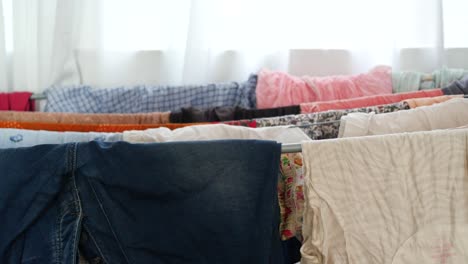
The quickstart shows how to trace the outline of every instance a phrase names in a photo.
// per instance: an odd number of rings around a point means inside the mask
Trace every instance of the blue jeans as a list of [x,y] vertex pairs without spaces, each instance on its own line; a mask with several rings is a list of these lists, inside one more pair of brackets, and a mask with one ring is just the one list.
[[241,140],[142,144],[94,142],[57,145],[42,145],[28,148],[0,149],[0,263],[77,263],[78,251],[94,263],[236,263],[281,263],[282,257],[278,228],[279,214],[276,189],[280,151],[280,145],[270,141]]

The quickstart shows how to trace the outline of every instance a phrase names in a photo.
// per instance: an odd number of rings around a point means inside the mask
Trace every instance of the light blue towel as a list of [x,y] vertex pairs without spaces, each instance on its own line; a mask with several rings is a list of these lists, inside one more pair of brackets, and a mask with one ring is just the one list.
[[122,141],[122,133],[103,133],[91,132],[87,133],[81,132],[63,132],[41,131],[17,129],[0,129],[0,148],[9,148],[28,147],[45,144],[60,144],[78,142],[88,142],[94,140],[108,142],[113,142]]

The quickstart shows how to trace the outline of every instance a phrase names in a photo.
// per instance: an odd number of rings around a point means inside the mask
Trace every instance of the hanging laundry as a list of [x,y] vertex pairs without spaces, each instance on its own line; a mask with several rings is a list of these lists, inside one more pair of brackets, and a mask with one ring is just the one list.
[[97,89],[84,85],[64,87],[54,86],[46,90],[47,103],[45,107],[45,112],[65,112],[88,113],[131,113],[175,111],[183,107],[192,107],[207,108],[221,106],[239,106],[245,108],[255,108],[255,98],[256,76],[252,75],[248,81],[240,83],[236,82],[202,85],[180,86],[148,86],[120,87],[105,89]]
[[196,108],[191,107],[187,108],[184,107],[179,110],[171,112],[170,117],[170,123],[182,123],[205,122],[214,122],[234,120],[234,115],[235,107],[218,107],[206,109]]
[[[250,139],[273,140],[282,143],[299,143],[303,141],[309,141],[310,139],[301,129],[284,126],[257,128],[239,127],[219,124],[213,125],[193,126],[172,130],[165,128],[152,129],[141,131],[125,131],[123,134],[123,140],[128,142],[137,143],[168,142],[179,141],[202,140]],[[302,158],[300,153],[295,154],[282,154],[280,166],[281,172],[278,184],[278,191],[281,213],[281,221],[280,230],[283,240],[296,236],[301,239],[301,222],[298,218],[302,213],[302,206],[303,202],[302,187],[300,183],[302,176]],[[296,167],[292,169],[293,162],[296,162]],[[290,162],[288,157],[294,157]],[[297,195],[292,196],[292,193],[297,193]]]
[[301,251],[303,264],[332,263],[366,264],[417,263],[451,263],[455,264],[467,262],[468,228],[468,209],[466,197],[468,197],[468,172],[466,165],[468,138],[468,130],[454,130],[411,133],[321,141],[306,142],[302,146],[306,174],[305,179],[306,204],[303,229],[304,241]]
[[459,80],[466,76],[468,76],[468,70],[462,69],[450,69],[446,67],[443,67],[443,68],[432,73],[433,77],[433,83],[429,82],[429,84],[425,86],[424,82],[421,87],[424,89],[439,88],[444,87],[455,81]]
[[257,108],[269,108],[296,105],[310,102],[335,100],[375,95],[392,93],[391,68],[386,66],[377,66],[368,73],[356,75],[344,76],[334,76],[314,77],[310,76],[296,77],[283,72],[275,72],[267,70],[261,70],[258,76],[258,82],[256,90],[257,104]]
[[466,76],[466,77],[460,80],[455,81],[450,84],[442,89],[442,92],[447,95],[455,95],[457,94],[468,95],[468,76]]
[[72,113],[59,113],[37,112],[32,113],[26,112],[20,112],[10,111],[8,112],[0,112],[0,121],[14,121],[21,122],[44,123],[69,124],[158,124],[169,123],[170,112],[156,113],[123,114],[94,114]]
[[34,101],[30,100],[32,93],[28,92],[14,92],[10,93],[0,93],[0,111],[33,111],[35,110],[35,106]]
[[[392,72],[392,81],[393,93],[403,93],[416,91],[421,90],[421,83],[423,82],[423,78],[428,76],[427,74],[420,72]],[[432,76],[429,77],[432,79]]]
[[338,136],[340,124],[340,119],[347,114],[355,112],[362,112],[367,113],[371,112],[380,113],[386,113],[410,109],[408,104],[403,102],[393,104],[351,109],[320,112],[307,114],[294,115],[270,118],[255,119],[257,127],[281,126],[290,125],[299,126],[310,138],[315,140],[324,139],[337,138]]
[[87,142],[95,140],[106,142],[113,142],[122,141],[123,137],[121,133],[98,133],[90,132],[86,133],[74,132],[57,132],[40,130],[8,129],[0,129],[0,148],[10,148],[27,147],[44,144],[60,144],[76,142]]
[[442,69],[434,71],[433,73],[429,74],[418,72],[396,72],[392,73],[393,92],[397,93],[415,91],[422,90],[440,88],[444,87],[455,81],[459,80],[468,75],[468,70],[460,69],[450,69],[444,66]]
[[281,145],[271,141],[239,140],[151,144],[107,143],[97,142],[57,145],[42,145],[29,148],[0,149],[0,171],[4,172],[0,178],[0,211],[3,217],[0,227],[0,263],[21,263],[25,260],[33,260],[37,263],[75,263],[78,255],[78,247],[84,258],[111,263],[224,263],[228,264],[251,263],[282,263],[282,250],[279,237],[279,212],[277,196],[278,167]]
[[456,98],[463,98],[463,95],[445,95],[443,96],[432,97],[416,98],[408,99],[404,100],[410,107],[411,108],[417,108],[417,107],[433,105],[433,104],[440,103]]
[[[235,121],[231,121],[221,122],[224,124],[236,126],[241,126],[245,127],[256,128],[257,126],[257,124],[255,120],[237,120]],[[215,123],[217,122],[212,122]]]
[[424,106],[409,110],[392,113],[381,114],[377,115],[373,113],[351,113],[341,118],[339,137],[353,137],[399,133],[419,131],[428,131],[438,129],[443,129],[454,128],[468,124],[468,100],[461,98],[456,98],[445,102],[428,106]]
[[[65,124],[49,123],[27,122],[5,121],[0,121],[0,128],[12,128],[34,130],[62,131],[87,132],[121,132],[129,130],[143,130],[151,128],[166,127],[170,129],[174,129],[193,125],[195,125],[191,123],[177,124],[168,123],[164,124]],[[196,125],[200,125],[204,123],[196,123]]]
[[301,104],[301,113],[309,113],[325,111],[330,110],[335,110],[355,108],[368,107],[378,105],[390,104],[400,102],[403,100],[413,98],[431,97],[444,95],[443,94],[441,89],[434,89],[432,90],[412,92],[386,95],[366,96],[366,97],[348,99],[331,101],[323,102],[307,103]]
[[285,126],[258,128],[257,129],[238,126],[233,126],[222,124],[212,124],[210,125],[190,126],[173,130],[164,127],[137,131],[123,131],[123,140],[128,142],[137,143],[167,142],[180,141],[211,140],[240,139],[274,140],[281,143],[298,143],[304,140],[311,140],[300,128],[292,128]]
[[300,248],[302,244],[299,240],[295,238],[292,238],[282,242],[283,249],[283,253],[285,261],[283,264],[299,264],[301,259]]
[[303,220],[302,217],[304,209],[304,199],[303,182],[304,178],[303,171],[303,160],[302,153],[289,153],[285,154],[282,154],[280,160],[280,180],[278,186],[278,191],[281,213],[280,230],[281,238],[284,240],[295,238],[302,242],[302,224]]
[[[204,125],[202,126],[192,126],[174,130],[170,130],[165,128],[151,129],[143,131],[127,131],[123,133],[123,140],[134,143],[142,143],[165,142],[196,140],[215,140],[238,139],[254,139],[273,140],[282,143],[298,143],[311,140],[298,128],[291,128],[287,126],[268,127],[255,129],[244,127],[239,127],[224,125]],[[280,208],[281,218],[279,231],[281,235],[281,239],[285,240],[296,237],[301,241],[302,216],[304,200],[302,185],[302,157],[300,153],[282,154],[280,164],[280,176],[278,180],[278,196]]]
[[208,109],[190,108],[183,108],[178,111],[171,112],[170,117],[170,123],[183,123],[206,122],[214,122],[236,120],[241,120],[258,118],[279,116],[295,114],[300,114],[300,108],[297,104],[297,106],[282,107],[266,109],[246,109],[239,107],[217,107]]

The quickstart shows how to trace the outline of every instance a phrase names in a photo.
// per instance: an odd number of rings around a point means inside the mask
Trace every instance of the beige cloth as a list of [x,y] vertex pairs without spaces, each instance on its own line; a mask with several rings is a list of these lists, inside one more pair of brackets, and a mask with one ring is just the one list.
[[274,140],[280,143],[299,143],[305,141],[312,140],[299,128],[291,128],[287,126],[283,126],[259,128],[253,128],[238,126],[233,126],[221,124],[216,124],[212,125],[199,125],[186,127],[173,130],[165,128],[150,129],[141,131],[127,131],[123,132],[123,140],[128,142],[137,143],[163,142],[180,141],[212,140],[233,139],[247,139],[270,140]]
[[410,133],[380,136],[314,141],[303,144],[306,200],[303,229],[304,242],[301,251],[303,264],[318,263],[395,264],[436,263],[453,264],[468,263],[468,166],[467,161],[468,129]]
[[440,103],[456,98],[462,98],[465,96],[463,95],[445,95],[443,96],[431,97],[415,98],[403,100],[411,107],[409,108],[417,108],[417,107],[433,105],[433,104]]
[[34,123],[46,123],[69,124],[157,124],[170,123],[170,112],[163,112],[128,114],[96,114],[74,113],[60,113],[38,112],[26,112],[4,111],[0,111],[0,121],[12,121]]
[[341,118],[339,137],[354,137],[372,135],[379,135],[397,133],[421,131],[428,131],[438,129],[448,129],[468,125],[468,99],[456,98],[445,102],[428,106],[424,106],[408,110],[382,114],[368,113],[351,113]]

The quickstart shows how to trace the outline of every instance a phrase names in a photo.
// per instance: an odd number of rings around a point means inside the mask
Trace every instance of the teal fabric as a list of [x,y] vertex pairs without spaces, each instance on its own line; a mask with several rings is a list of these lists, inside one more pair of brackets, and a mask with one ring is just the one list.
[[[448,86],[452,82],[459,80],[468,75],[468,70],[462,69],[451,69],[444,67],[429,74],[418,72],[393,72],[392,75],[393,89],[393,93],[409,92],[413,91],[440,88]],[[433,79],[429,81],[423,80],[427,77],[431,77]]]
[[442,69],[433,73],[434,83],[435,86],[432,88],[442,88],[450,84],[455,81],[462,79],[464,76],[468,75],[468,70],[462,69],[454,69],[442,68]]
[[392,77],[393,93],[410,92],[419,90],[419,89],[421,82],[422,76],[425,74],[418,72],[392,72]]

